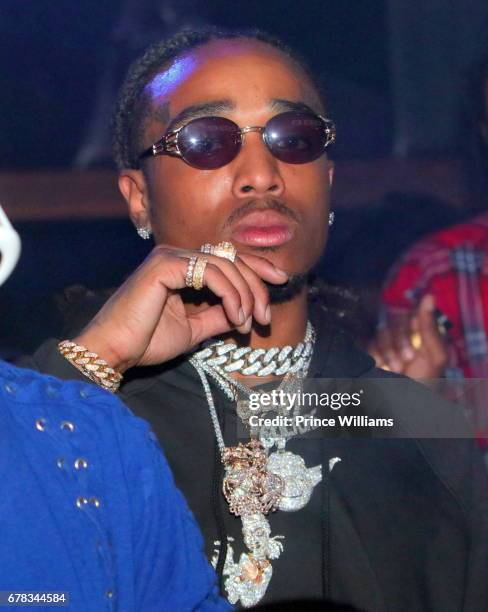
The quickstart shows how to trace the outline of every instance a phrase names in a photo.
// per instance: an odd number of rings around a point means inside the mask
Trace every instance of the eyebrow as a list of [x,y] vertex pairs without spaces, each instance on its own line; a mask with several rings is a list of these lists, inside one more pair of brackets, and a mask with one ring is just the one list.
[[[218,113],[235,110],[236,106],[232,100],[228,99],[223,99],[189,106],[178,113],[169,123],[172,129],[176,129],[181,126],[194,119],[214,115]],[[309,113],[318,114],[309,105],[301,101],[294,101],[278,98],[274,98],[270,100],[268,105],[270,109],[275,110],[279,112],[294,111],[311,112]]]
[[270,101],[270,108],[281,112],[292,111],[297,111],[308,112],[314,114],[319,114],[316,110],[312,109],[309,105],[304,102],[300,101],[289,101],[291,100],[277,98]]
[[224,99],[192,105],[184,109],[173,118],[169,123],[172,129],[175,129],[188,122],[188,121],[202,117],[214,115],[214,114],[229,111],[235,109],[235,105],[230,99]]

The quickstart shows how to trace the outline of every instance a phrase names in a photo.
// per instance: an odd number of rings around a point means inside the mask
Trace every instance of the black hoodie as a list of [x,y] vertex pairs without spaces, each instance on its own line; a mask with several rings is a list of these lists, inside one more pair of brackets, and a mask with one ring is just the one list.
[[[324,379],[352,379],[362,387],[370,385],[370,397],[361,413],[394,419],[395,427],[387,434],[368,428],[355,432],[342,428],[289,441],[286,448],[303,456],[308,467],[322,464],[322,479],[305,507],[295,512],[278,512],[268,515],[273,535],[285,535],[283,554],[272,562],[273,574],[262,604],[281,601],[331,599],[370,612],[455,612],[488,610],[488,481],[476,445],[466,436],[467,426],[459,409],[441,400],[422,385],[403,378],[399,393],[398,378],[376,369],[370,356],[356,348],[348,335],[330,322],[319,307],[312,308],[311,317],[318,334],[309,376]],[[231,535],[237,556],[243,549],[240,519],[231,515],[221,492],[222,470],[206,399],[197,372],[185,359],[180,358],[158,367],[132,370],[119,395],[136,415],[149,421],[164,450],[179,488],[183,491],[203,532],[208,557]],[[33,357],[23,360],[23,365],[66,379],[86,379],[58,354],[55,339],[45,342]],[[237,420],[235,408],[211,381],[212,390],[226,445],[236,444]],[[342,459],[329,474],[329,459],[336,457]],[[433,431],[441,432],[438,439],[424,437]],[[223,554],[217,569],[222,570]]]

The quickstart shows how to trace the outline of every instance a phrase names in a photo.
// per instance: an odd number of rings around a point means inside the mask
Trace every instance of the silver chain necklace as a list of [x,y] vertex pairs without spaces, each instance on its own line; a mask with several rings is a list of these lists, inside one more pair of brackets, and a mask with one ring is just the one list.
[[[223,572],[229,602],[234,605],[239,601],[244,608],[256,605],[264,595],[271,579],[273,570],[270,560],[278,558],[283,551],[282,536],[271,536],[271,527],[265,515],[277,509],[285,511],[295,511],[304,507],[308,502],[315,486],[321,481],[321,464],[308,469],[302,457],[285,450],[286,439],[281,436],[260,436],[260,440],[252,440],[246,444],[239,443],[236,447],[226,448],[207,375],[212,377],[231,402],[237,399],[236,388],[248,396],[253,390],[230,377],[222,362],[214,363],[215,351],[208,352],[212,345],[194,355],[190,361],[199,374],[205,393],[217,442],[225,468],[223,491],[231,512],[241,517],[243,528],[243,538],[248,551],[241,554],[236,563],[232,546],[228,545]],[[290,366],[280,386],[306,377],[311,359],[315,337],[313,326],[308,321],[306,336],[298,354],[301,359],[300,368],[296,367],[298,359]],[[282,354],[283,349],[269,349],[266,353],[272,357]],[[278,450],[269,456],[269,451],[276,445]],[[253,349],[246,347],[248,356],[253,354]],[[232,362],[237,363],[242,356],[238,354]],[[219,555],[212,559],[215,568]],[[292,347],[286,353],[296,354]],[[248,364],[241,365],[244,371]],[[226,351],[220,357],[227,356]]]
[[239,347],[235,344],[222,341],[212,341],[202,350],[195,354],[195,357],[205,362],[208,366],[219,367],[226,373],[238,372],[244,375],[261,377],[273,374],[277,376],[296,373],[302,369],[304,364],[310,356],[313,349],[315,336],[313,327],[308,320],[304,340],[294,348],[289,345],[281,348],[275,347],[267,349],[260,348],[256,349],[249,347]]

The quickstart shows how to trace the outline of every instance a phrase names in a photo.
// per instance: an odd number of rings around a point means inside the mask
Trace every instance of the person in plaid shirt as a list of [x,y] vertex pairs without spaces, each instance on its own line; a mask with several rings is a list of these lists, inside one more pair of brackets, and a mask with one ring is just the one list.
[[[382,367],[417,378],[488,379],[488,210],[488,56],[474,67],[469,86],[470,90],[467,102],[470,106],[471,144],[468,157],[467,174],[471,191],[472,209],[478,213],[468,220],[423,238],[407,251],[391,270],[383,288],[377,336],[370,346],[370,352]],[[487,391],[486,384],[476,382],[469,393],[472,409],[471,420],[488,458],[488,421],[485,407]],[[448,318],[452,326],[443,341],[441,334],[426,336],[419,325],[422,312],[429,309],[433,315],[435,307]]]
[[[436,306],[452,323],[447,342],[448,357],[445,375],[452,377],[488,378],[488,212],[466,222],[431,235],[414,245],[395,266],[391,273],[382,293],[383,311],[381,321],[397,321],[396,326],[402,325],[401,320],[415,310],[424,295],[434,296]],[[408,341],[406,336],[404,341],[398,340],[397,344],[408,359],[409,354]]]
[[[470,75],[465,102],[468,108],[466,175],[470,191],[471,207],[464,221],[423,238],[407,251],[390,271],[382,292],[378,331],[369,351],[380,364],[391,370],[419,378],[433,378],[445,375],[451,378],[488,378],[488,129],[488,55],[474,66]],[[440,334],[426,337],[418,323],[423,311],[439,309],[453,325],[442,344]]]

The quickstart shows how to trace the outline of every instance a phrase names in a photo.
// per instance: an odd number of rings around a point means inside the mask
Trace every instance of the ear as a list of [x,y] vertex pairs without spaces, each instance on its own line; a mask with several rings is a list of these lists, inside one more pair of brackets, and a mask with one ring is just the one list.
[[141,227],[150,229],[150,215],[149,204],[147,194],[147,187],[145,178],[141,170],[125,169],[119,173],[118,183],[119,188],[128,205],[130,218],[136,227]]

